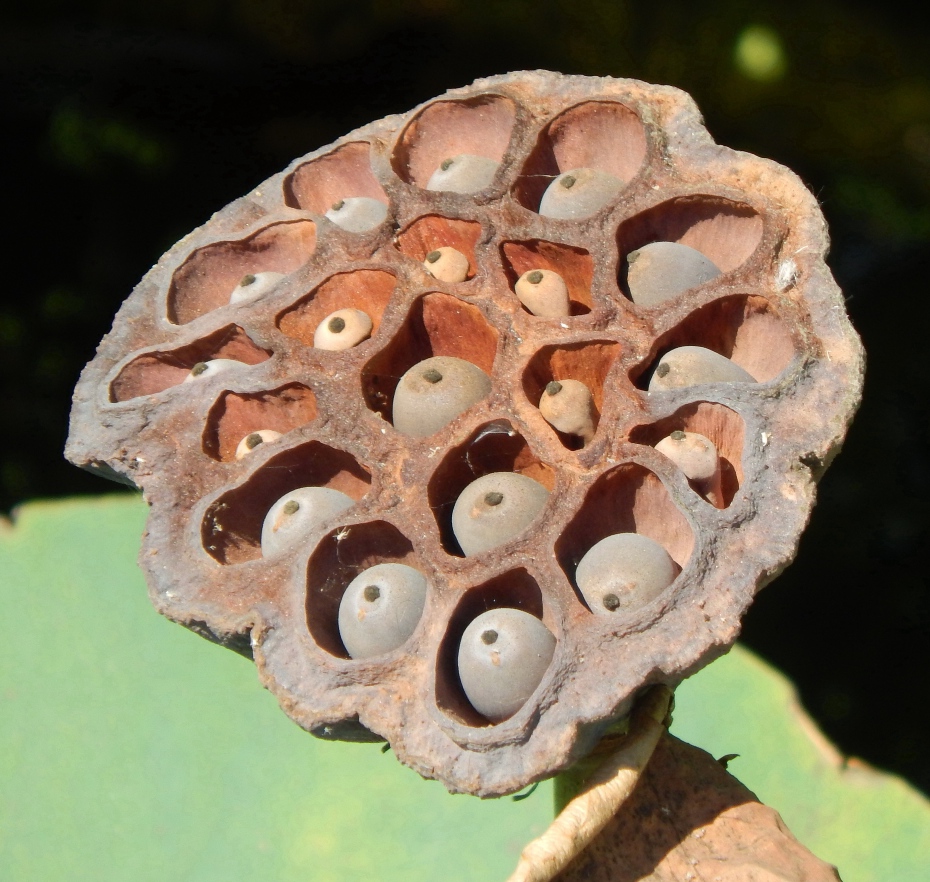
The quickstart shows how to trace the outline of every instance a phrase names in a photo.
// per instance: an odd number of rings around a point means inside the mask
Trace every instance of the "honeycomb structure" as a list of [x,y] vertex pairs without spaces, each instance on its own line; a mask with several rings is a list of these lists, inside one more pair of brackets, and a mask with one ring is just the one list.
[[[262,681],[296,723],[324,739],[388,740],[401,761],[452,789],[488,797],[511,792],[571,765],[627,714],[638,691],[655,682],[673,686],[730,647],[753,595],[791,561],[814,500],[814,484],[840,445],[862,389],[862,353],[824,259],[828,239],[816,201],[790,170],[713,143],[691,99],[679,90],[628,80],[527,72],[486,79],[365,127],[305,156],[221,211],[165,254],[127,300],[77,388],[67,455],[76,464],[141,488],[151,508],[140,559],[157,609],[175,621],[254,658]],[[556,639],[553,658],[532,696],[512,716],[493,724],[470,706],[456,668],[456,651],[469,622],[493,608],[518,608],[539,618]],[[386,562],[419,569],[428,582],[425,612],[403,647],[374,657],[351,659],[337,628],[341,595],[361,571]],[[596,542],[622,531],[638,533],[662,545],[681,571],[661,596],[639,608],[595,615],[573,581],[578,561]],[[451,510],[461,491],[479,476],[504,471],[530,476],[551,492],[542,513],[511,541],[465,557],[451,527]],[[491,377],[491,393],[426,438],[404,436],[392,426],[392,401],[399,379],[412,365],[436,355],[465,359]],[[716,264],[720,275],[653,305],[634,304],[627,285],[628,255],[658,240],[688,245]],[[339,490],[355,502],[283,555],[264,558],[260,542],[265,514],[285,493],[308,485]],[[756,382],[712,382],[649,392],[648,383],[662,355],[679,346],[702,346],[730,359]],[[594,169],[619,182],[602,207],[579,219],[544,216],[537,209],[554,179],[573,169]],[[654,445],[676,431],[699,433],[715,444],[722,469],[715,505]],[[581,380],[593,394],[593,435],[585,439],[557,431],[539,412],[540,398],[558,380]],[[529,313],[515,294],[516,280],[533,269],[556,271],[568,286],[569,314],[548,318]],[[372,320],[370,337],[340,352],[314,348],[314,332],[325,318],[344,308],[361,310]],[[426,188],[447,158],[482,156],[486,184],[472,193]],[[450,246],[468,258],[464,281],[443,282],[428,273],[430,253]],[[382,219],[359,232],[338,221],[358,205]],[[244,438],[261,430],[269,439],[242,454]],[[229,299],[244,284],[257,284],[257,296]]]

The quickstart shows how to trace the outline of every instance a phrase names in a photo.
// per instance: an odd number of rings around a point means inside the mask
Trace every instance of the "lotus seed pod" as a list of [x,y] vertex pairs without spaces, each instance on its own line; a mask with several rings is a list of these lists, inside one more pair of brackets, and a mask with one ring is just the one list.
[[379,200],[367,197],[348,197],[335,202],[325,214],[327,219],[348,232],[357,233],[367,232],[380,224],[386,219],[388,206]]
[[428,253],[423,264],[428,273],[440,281],[451,283],[458,283],[466,280],[469,270],[468,258],[461,252],[450,246],[443,246]]
[[594,215],[616,199],[625,185],[622,181],[609,173],[593,168],[579,168],[562,173],[555,178],[544,193],[539,208],[539,214],[545,217],[568,220],[583,219]]
[[244,275],[232,292],[229,299],[230,304],[247,302],[255,300],[262,296],[276,286],[280,280],[284,278],[286,274],[269,271],[267,272],[251,273]]
[[315,348],[330,351],[340,351],[352,348],[369,337],[372,331],[373,325],[370,317],[363,311],[352,308],[345,308],[336,311],[325,317],[317,327],[314,333],[313,343]]
[[729,359],[711,350],[697,346],[683,346],[670,351],[663,356],[656,367],[648,386],[649,392],[670,390],[708,383],[755,383],[756,381],[749,373]]
[[661,595],[676,578],[678,567],[663,547],[652,539],[635,533],[621,533],[608,536],[591,547],[579,561],[575,575],[576,585],[594,614],[607,615],[617,612],[628,612],[646,605]]
[[673,461],[689,480],[697,491],[717,507],[723,507],[720,462],[716,447],[709,439],[700,434],[678,430],[673,432],[655,445],[655,449]]
[[570,316],[570,302],[568,288],[563,278],[557,273],[551,270],[536,269],[524,273],[515,284],[515,293],[522,304],[533,314],[540,317],[560,318]]
[[235,453],[235,457],[238,461],[263,444],[274,441],[283,436],[281,433],[273,430],[264,429],[252,432],[243,437],[237,446]]
[[414,631],[422,616],[426,600],[427,580],[418,570],[404,564],[386,563],[370,567],[356,577],[348,586],[339,607],[338,625],[341,638],[351,658],[365,658],[390,652],[404,644]]
[[461,154],[444,159],[430,177],[426,189],[433,191],[444,191],[465,194],[471,194],[490,186],[498,170],[500,163],[490,158],[471,154]]
[[402,376],[395,391],[393,406],[393,425],[399,432],[412,437],[421,438],[435,433],[473,405],[485,398],[491,391],[491,379],[477,366],[465,360],[446,356],[436,356],[417,363]]
[[[568,767],[603,734],[614,731],[648,681],[676,685],[727,649],[755,592],[792,559],[815,497],[814,484],[839,448],[862,384],[862,351],[824,257],[828,240],[818,203],[793,172],[712,141],[691,98],[670,86],[534,71],[486,78],[318,146],[232,203],[172,247],[131,294],[76,388],[66,456],[78,466],[139,485],[150,505],[140,562],[159,610],[219,642],[243,650],[253,636],[263,682],[295,721],[328,738],[387,737],[400,760],[451,789],[488,797],[511,793]],[[465,626],[488,606],[546,610],[559,643],[544,683],[514,717],[494,728],[470,709],[460,686],[456,655]],[[337,626],[341,594],[365,567],[387,560],[412,561],[429,577],[429,603],[404,649],[360,663],[349,660]],[[575,582],[578,561],[604,536],[634,529],[649,533],[683,569],[661,596],[635,616],[595,616]],[[618,295],[627,255],[652,240],[688,242],[727,274],[646,310]],[[262,558],[262,522],[273,502],[296,486],[335,488],[364,503],[309,530],[276,559]],[[681,425],[717,444],[728,502],[725,518],[688,488],[673,463],[646,449]],[[535,411],[545,384],[557,377],[577,378],[609,412],[584,450]],[[685,382],[715,382],[671,393],[641,394],[661,356],[681,342],[733,354],[745,372],[710,352],[729,372],[686,371]],[[489,487],[453,526],[453,511],[472,480],[497,471],[535,478],[535,521],[523,511],[499,528],[486,496],[507,511],[508,487]],[[312,347],[322,316],[345,306],[365,310],[378,331],[352,351],[328,353]],[[500,159],[493,181],[473,195],[426,189],[440,162],[468,154]],[[571,299],[556,318],[523,317],[516,284],[526,271],[560,275]],[[466,381],[428,383],[408,395],[406,370],[429,355],[465,360]],[[350,200],[326,219],[323,214],[346,195],[372,197],[379,226],[359,236],[337,226]],[[233,287],[255,269],[288,273],[268,295],[229,307]],[[430,278],[419,264],[439,246],[459,251],[458,285]],[[195,362],[221,357],[254,366],[176,389]],[[283,432],[271,446],[236,464],[233,452],[251,428]],[[468,544],[487,522],[485,545]]]
[[495,724],[514,715],[527,701],[538,687],[551,663],[556,644],[555,637],[537,617],[518,609],[496,608],[481,614],[468,625],[462,637],[458,654],[458,671],[463,690],[474,709]]
[[324,487],[302,487],[289,492],[272,505],[265,517],[261,533],[261,545],[263,558],[270,559],[279,558],[307,539],[320,525],[342,513],[355,504],[354,500],[344,493]]
[[721,274],[719,268],[699,251],[688,246],[673,242],[654,242],[630,253],[627,257],[628,267],[627,282],[632,300],[639,306],[652,307],[671,299],[687,290],[712,280]]
[[539,404],[540,413],[556,429],[567,434],[579,436],[586,445],[594,435],[594,402],[590,389],[580,381],[569,379],[551,381],[544,389]]
[[224,372],[235,368],[244,366],[243,362],[232,359],[219,358],[196,363],[191,369],[188,375],[184,378],[183,383],[192,382],[198,380],[205,380]]
[[550,492],[538,482],[519,473],[495,472],[481,477],[466,486],[456,501],[452,513],[452,530],[465,555],[470,556],[484,552],[506,543],[526,529],[544,508]]

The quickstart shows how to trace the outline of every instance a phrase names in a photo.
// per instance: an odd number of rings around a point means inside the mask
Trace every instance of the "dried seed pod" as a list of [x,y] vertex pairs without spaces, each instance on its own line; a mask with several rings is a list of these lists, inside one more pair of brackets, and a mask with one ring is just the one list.
[[550,381],[545,388],[539,402],[539,409],[545,419],[559,431],[580,437],[586,445],[594,436],[594,402],[590,389],[580,381],[568,379]]
[[370,317],[364,312],[358,309],[350,308],[344,308],[333,312],[326,316],[317,327],[314,333],[313,344],[315,348],[330,351],[340,351],[352,348],[368,338],[372,332],[373,324]]
[[387,653],[402,646],[412,634],[420,620],[426,602],[427,580],[417,569],[399,563],[384,563],[370,567],[357,576],[348,586],[339,607],[338,624],[341,638],[351,658],[366,658]]
[[452,514],[452,527],[456,538],[466,556],[482,553],[507,542],[524,531],[543,509],[549,497],[549,491],[536,481],[519,473],[495,472],[481,477],[469,484],[461,493],[455,503]]
[[255,300],[262,296],[276,286],[280,280],[284,278],[286,274],[268,271],[267,272],[249,273],[243,276],[231,293],[229,300],[231,304],[247,302]]
[[428,253],[423,264],[428,273],[440,281],[451,283],[458,283],[466,280],[470,268],[468,258],[461,252],[450,246],[443,246]]
[[649,392],[677,389],[705,383],[753,383],[757,382],[748,372],[729,359],[711,350],[697,346],[682,346],[668,352],[661,358],[650,380],[648,388]]
[[344,493],[324,487],[301,487],[287,493],[273,504],[266,515],[262,526],[261,537],[262,556],[267,559],[279,558],[307,539],[320,525],[342,513],[355,504],[354,500]]
[[282,433],[268,429],[264,429],[251,432],[242,438],[236,448],[235,455],[235,459],[240,460],[253,450],[266,443],[274,441],[283,436]]
[[651,538],[634,533],[620,533],[611,535],[599,541],[587,551],[579,562],[575,575],[576,585],[593,613],[601,615],[633,611],[655,600],[672,584],[679,570],[665,549]]
[[224,372],[240,367],[245,367],[244,363],[238,360],[222,358],[218,358],[196,363],[191,369],[188,375],[184,378],[183,383],[191,382],[199,380],[205,380]]
[[677,430],[658,442],[654,448],[673,461],[682,471],[697,491],[716,507],[724,507],[721,485],[720,462],[716,446],[702,434]]
[[540,317],[565,317],[570,315],[570,303],[568,289],[563,278],[557,273],[551,270],[535,269],[524,273],[515,284],[515,293],[522,304],[533,314]]
[[324,215],[327,219],[348,232],[357,233],[367,232],[380,224],[386,219],[388,207],[385,203],[379,200],[367,197],[349,197],[336,201]]
[[471,194],[490,186],[498,170],[500,163],[488,157],[471,154],[461,154],[444,159],[430,177],[426,189],[433,191],[444,191],[465,194]]
[[420,362],[412,367],[402,376],[395,392],[393,406],[393,424],[397,430],[412,437],[425,437],[438,431],[470,407],[485,398],[491,391],[491,379],[477,366],[465,360],[446,356],[437,356]]
[[591,168],[577,168],[558,175],[545,191],[539,206],[539,215],[556,219],[579,220],[592,216],[615,200],[625,186],[621,180],[602,170]]
[[[824,259],[827,239],[817,201],[790,171],[712,142],[691,99],[671,87],[535,71],[486,79],[365,127],[307,155],[221,211],[160,259],[129,299],[76,390],[67,457],[84,468],[141,486],[151,506],[141,561],[159,609],[221,643],[241,648],[251,635],[264,682],[301,726],[329,737],[366,737],[358,719],[389,740],[402,760],[454,790],[495,797],[557,773],[624,716],[648,677],[673,686],[735,641],[741,617],[759,587],[792,558],[815,495],[812,486],[839,446],[862,387],[862,353]],[[464,626],[491,605],[543,612],[560,642],[544,687],[526,700],[546,702],[487,728],[462,696],[455,655]],[[383,560],[413,561],[430,576],[430,602],[406,650],[360,664],[346,660],[335,617],[342,590],[362,570]],[[627,619],[592,614],[574,583],[578,562],[603,536],[633,529],[653,537],[683,569],[661,597]],[[487,549],[462,560],[451,518],[458,498],[473,479],[497,471],[538,480],[554,497],[522,532],[491,530]],[[649,240],[687,243],[740,286],[712,279],[692,294],[655,304],[646,322],[607,271]],[[271,562],[261,558],[262,519],[274,500],[294,486],[335,488],[366,503],[351,523],[321,522]],[[709,437],[718,447],[728,505],[725,520],[701,499],[665,486],[673,466],[643,451],[679,427]],[[575,377],[611,407],[589,446],[577,454],[539,418],[535,405],[552,377]],[[415,442],[401,430],[405,392],[397,383],[411,364],[438,354],[487,373],[432,425],[428,394],[410,396]],[[571,320],[512,320],[516,302],[506,283],[541,267],[562,277],[571,292]],[[740,368],[706,349],[683,375],[688,386],[670,394],[641,394],[633,384],[660,373],[634,359],[683,343],[735,353]],[[311,348],[322,317],[342,307],[363,310],[379,330],[367,343],[336,357]],[[425,189],[440,162],[465,154],[501,160],[493,182],[473,197]],[[344,232],[321,215],[346,193],[388,204],[385,222],[369,235]],[[269,295],[227,309],[233,287],[256,268],[289,274]],[[429,279],[417,266],[438,244],[459,252],[461,286]],[[288,428],[272,449],[236,464],[232,454],[248,427]],[[244,365],[220,378],[175,389],[198,361]],[[669,383],[678,377],[671,351],[660,366]]]
[[673,298],[687,290],[710,281],[720,275],[720,270],[715,264],[699,251],[683,244],[672,242],[654,242],[632,252],[627,256],[628,269],[627,282],[632,300],[639,306],[653,307]]
[[458,671],[465,694],[474,708],[493,723],[498,723],[512,716],[525,704],[539,685],[551,663],[557,640],[539,619],[519,609],[497,608],[481,614],[469,624],[462,637],[458,653]]

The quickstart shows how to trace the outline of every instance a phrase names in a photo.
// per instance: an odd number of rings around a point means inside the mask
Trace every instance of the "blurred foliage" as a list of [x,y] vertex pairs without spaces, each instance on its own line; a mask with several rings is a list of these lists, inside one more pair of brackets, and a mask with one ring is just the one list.
[[865,403],[844,451],[823,481],[821,499],[795,565],[761,596],[746,620],[745,639],[797,680],[804,701],[843,749],[904,773],[930,790],[930,759],[921,744],[930,725],[930,707],[914,698],[930,671],[924,647],[930,639],[930,584],[923,552],[928,543],[930,367],[923,356],[930,269],[930,61],[926,31],[901,0],[883,2],[709,0],[705,3],[553,0],[369,0],[355,3],[332,0],[7,0],[0,15],[0,99],[8,130],[6,196],[13,218],[4,241],[7,260],[0,310],[0,511],[31,496],[100,491],[100,482],[61,461],[70,391],[122,300],[163,250],[218,209],[296,157],[360,125],[482,76],[513,69],[543,67],[576,73],[629,76],[678,86],[692,93],[719,142],[775,159],[793,168],[821,200],[835,240],[831,262],[871,358]]
[[[11,528],[0,527],[0,599],[10,620],[29,626],[9,629],[0,650],[0,860],[5,882],[143,882],[260,879],[287,880],[490,880],[507,878],[525,842],[541,833],[552,817],[552,786],[547,782],[520,803],[448,795],[437,782],[426,783],[374,745],[318,742],[290,722],[261,687],[253,665],[160,618],[148,604],[143,577],[134,563],[147,508],[139,499],[109,498],[28,505]],[[718,755],[738,753],[729,770],[781,813],[793,833],[819,856],[838,865],[846,882],[922,882],[930,856],[930,804],[900,779],[838,765],[796,704],[790,684],[765,664],[739,647],[681,686],[676,696],[674,733]]]

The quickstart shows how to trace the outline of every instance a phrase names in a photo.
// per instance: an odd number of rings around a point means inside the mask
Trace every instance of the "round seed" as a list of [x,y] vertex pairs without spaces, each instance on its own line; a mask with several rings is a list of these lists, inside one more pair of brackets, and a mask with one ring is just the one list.
[[470,623],[463,634],[458,653],[458,672],[466,697],[475,709],[494,724],[510,717],[522,708],[538,687],[551,663],[556,645],[555,637],[540,620],[528,613],[518,609],[498,608],[483,613]]
[[557,273],[551,270],[537,270],[526,271],[516,282],[514,290],[521,303],[528,311],[537,316],[551,318],[560,318],[570,315],[570,301],[568,288],[563,278]]
[[461,359],[445,356],[435,356],[413,366],[403,375],[395,390],[392,415],[394,427],[403,434],[420,439],[438,431],[470,407],[486,397],[491,391],[491,379],[476,365]]
[[648,387],[649,392],[682,388],[703,383],[755,383],[755,379],[746,371],[724,356],[705,348],[696,346],[682,346],[665,354],[654,372]]
[[235,458],[239,460],[264,443],[272,442],[281,437],[281,433],[273,430],[264,429],[252,432],[242,438],[237,446],[235,453]]
[[348,232],[355,233],[362,233],[371,230],[381,224],[387,217],[388,206],[380,200],[368,197],[348,197],[338,201],[325,213],[325,217],[330,221]]
[[548,500],[549,491],[535,480],[518,473],[496,472],[481,477],[466,486],[456,501],[452,513],[452,530],[465,556],[471,556],[504,544],[521,533],[536,519]]
[[338,615],[338,626],[343,643],[351,658],[365,658],[380,655],[397,649],[409,639],[422,616],[427,596],[427,581],[421,572],[407,565],[395,563],[383,563],[368,568],[350,582],[341,600]]
[[570,379],[551,382],[547,385],[539,402],[539,409],[544,418],[555,428],[561,432],[580,437],[585,444],[592,439],[595,431],[594,418],[595,408],[592,394],[587,386],[579,381]]
[[315,348],[327,351],[343,351],[354,347],[368,338],[373,330],[373,323],[368,314],[359,309],[345,308],[329,314],[321,321],[315,330],[313,344]]
[[457,283],[465,281],[470,270],[468,259],[463,253],[450,246],[444,246],[430,252],[427,256],[423,265],[429,274],[441,281],[449,283]]
[[591,168],[581,168],[568,171],[555,178],[542,196],[539,208],[539,215],[560,219],[574,220],[587,218],[595,214],[615,200],[624,186],[623,181],[604,171]]
[[593,613],[598,614],[631,611],[646,605],[661,595],[675,579],[679,568],[661,545],[649,538],[635,533],[618,533],[604,538],[587,551],[578,564],[575,575],[576,585]]
[[265,516],[262,528],[261,543],[263,557],[267,559],[278,558],[292,551],[310,538],[321,525],[345,511],[355,504],[353,499],[342,492],[323,487],[302,487],[289,492],[274,503]]
[[230,359],[218,358],[196,363],[185,378],[183,382],[189,382],[197,380],[204,380],[236,367],[244,367],[244,363],[237,360]]
[[237,285],[232,291],[229,298],[231,304],[255,301],[271,290],[286,276],[282,272],[267,272],[249,273],[243,276]]
[[669,300],[689,289],[708,282],[720,275],[720,269],[702,253],[688,246],[673,242],[654,242],[630,253],[627,258],[628,266],[627,283],[633,302],[641,306],[652,307]]
[[430,177],[426,189],[432,191],[442,191],[469,194],[485,189],[492,183],[499,167],[499,162],[487,157],[470,154],[461,154],[444,159]]

